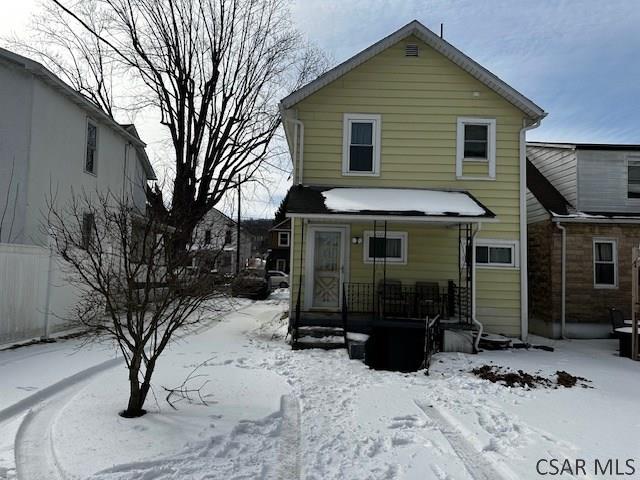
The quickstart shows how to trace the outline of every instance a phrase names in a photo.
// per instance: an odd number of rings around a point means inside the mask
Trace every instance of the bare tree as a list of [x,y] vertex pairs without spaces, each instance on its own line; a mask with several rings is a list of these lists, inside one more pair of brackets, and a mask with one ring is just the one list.
[[[41,40],[37,45],[45,59],[54,64],[79,89],[110,113],[114,111],[111,76],[115,69],[139,85],[137,105],[152,105],[159,110],[162,123],[171,139],[174,167],[170,207],[164,211],[160,190],[150,190],[150,202],[166,216],[166,222],[175,228],[173,252],[183,252],[197,224],[237,183],[250,181],[270,158],[274,138],[280,124],[277,99],[319,73],[325,64],[319,52],[307,44],[292,25],[287,4],[285,0],[50,0],[54,5],[36,25],[37,38]],[[45,45],[51,45],[55,52],[65,51],[67,62],[48,52]]]
[[171,241],[174,229],[152,213],[143,215],[134,207],[114,195],[97,193],[73,195],[72,200],[61,209],[54,205],[50,207],[48,226],[56,254],[62,258],[66,276],[70,284],[76,287],[80,295],[72,320],[93,334],[113,339],[124,356],[129,373],[129,398],[122,416],[135,417],[144,414],[144,404],[151,387],[151,380],[158,359],[177,332],[185,333],[200,322],[203,306],[216,296],[212,281],[197,275],[190,267],[172,261],[172,256],[166,255],[165,244]]

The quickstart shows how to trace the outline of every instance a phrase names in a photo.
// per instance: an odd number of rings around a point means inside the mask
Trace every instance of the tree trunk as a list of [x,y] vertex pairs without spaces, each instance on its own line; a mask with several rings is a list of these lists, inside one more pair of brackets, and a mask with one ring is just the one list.
[[127,409],[121,413],[121,416],[128,418],[135,418],[143,415],[147,412],[142,408],[144,404],[149,387],[148,385],[144,388],[144,384],[140,385],[139,376],[142,359],[142,355],[136,353],[132,358],[129,368],[129,381],[130,391]]

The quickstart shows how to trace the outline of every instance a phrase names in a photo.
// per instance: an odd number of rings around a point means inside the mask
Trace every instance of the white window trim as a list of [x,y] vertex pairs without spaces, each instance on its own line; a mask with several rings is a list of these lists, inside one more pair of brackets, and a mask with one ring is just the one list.
[[512,260],[511,264],[483,263],[478,263],[475,252],[474,253],[474,260],[476,263],[476,268],[483,269],[498,269],[502,270],[507,269],[519,269],[520,265],[519,246],[520,242],[516,240],[490,239],[480,238],[475,241],[475,247],[483,246],[481,247],[510,247],[512,251],[512,255],[511,256]]
[[[401,251],[402,253],[401,258],[396,259],[394,258],[386,258],[386,264],[397,264],[406,265],[408,257],[408,232],[392,231],[386,231],[386,237],[389,239],[401,239]],[[373,264],[374,262],[373,257],[369,257],[369,250],[370,240],[374,235],[374,231],[365,231],[363,234],[364,238],[363,247],[363,262],[366,264]],[[385,238],[385,233],[382,231],[377,231],[375,236],[378,238]],[[385,263],[385,258],[376,258],[375,263],[380,264]]]
[[[281,231],[282,232],[278,232],[278,246],[281,247],[289,247],[290,245],[290,234],[289,232]],[[282,235],[286,235],[286,242],[282,242]]]
[[[611,238],[594,237],[592,241],[592,252],[593,274],[593,285],[595,289],[618,289],[618,262],[617,239]],[[600,284],[596,283],[596,243],[612,243],[612,262],[614,266],[614,284]],[[598,262],[601,263],[610,263],[608,262]]]
[[[496,119],[467,117],[457,117],[456,154],[456,178],[459,180],[495,180],[496,176]],[[471,158],[464,158],[464,129],[465,125],[484,125],[488,126],[488,134],[487,159]],[[463,171],[464,163],[488,163],[488,175],[485,177],[464,176]]]
[[[99,130],[98,123],[91,118],[87,117],[85,128],[84,156],[83,157],[83,171],[88,174],[95,176],[97,176],[98,163],[99,151]],[[87,155],[88,133],[88,128],[89,124],[93,125],[96,129],[96,143],[94,163],[94,171],[87,170]]]
[[[342,176],[380,176],[380,171],[381,132],[381,115],[377,114],[367,114],[345,113],[343,116],[343,145]],[[373,152],[373,172],[363,172],[357,171],[353,172],[349,170],[350,143],[351,139],[351,121],[362,122],[370,122],[373,126],[372,130]]]
[[[284,272],[286,269],[286,259],[276,259],[276,270]],[[281,266],[282,264],[282,268]]]

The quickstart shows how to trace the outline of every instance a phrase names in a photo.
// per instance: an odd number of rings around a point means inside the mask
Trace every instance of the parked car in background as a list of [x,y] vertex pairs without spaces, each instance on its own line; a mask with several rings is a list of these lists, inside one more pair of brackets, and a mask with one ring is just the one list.
[[258,300],[268,298],[270,291],[269,283],[264,270],[251,269],[247,269],[240,272],[232,282],[231,285],[231,290],[232,296],[249,298]]
[[284,272],[276,270],[269,270],[267,273],[267,278],[268,278],[271,289],[280,288],[289,288],[289,275]]

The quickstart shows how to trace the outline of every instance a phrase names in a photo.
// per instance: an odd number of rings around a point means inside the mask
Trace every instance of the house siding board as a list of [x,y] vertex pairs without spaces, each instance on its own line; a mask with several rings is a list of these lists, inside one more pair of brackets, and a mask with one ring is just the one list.
[[628,151],[612,151],[578,150],[578,183],[580,193],[578,203],[579,210],[590,212],[640,213],[640,198],[627,198],[628,183],[627,162],[629,156],[640,161],[640,152]]
[[527,189],[526,203],[527,202],[527,224],[533,224],[549,219],[550,217],[549,213],[533,194]]
[[[415,188],[446,188],[467,190],[498,216],[499,222],[484,226],[479,237],[519,240],[519,136],[525,114],[438,53],[416,38],[408,38],[379,54],[294,106],[298,117],[305,124],[303,181],[304,185]],[[496,181],[455,180],[457,117],[496,118]],[[478,269],[478,318],[489,330],[515,335],[520,333],[519,273]],[[342,176],[343,113],[374,113],[382,116],[381,172],[379,177]],[[424,280],[437,275],[457,277],[457,260],[446,266],[449,257],[411,251],[408,266],[394,266],[391,270],[409,281]],[[423,241],[425,253],[431,244],[444,240],[437,235],[430,239],[435,230],[413,225],[410,230],[409,248],[416,248]],[[370,265],[362,266],[362,254],[351,253],[352,280],[367,277]],[[417,43],[420,47],[420,57],[404,57],[404,43]],[[464,174],[481,174],[484,166],[471,164]],[[429,272],[416,262],[420,257],[434,266]],[[296,256],[300,238],[298,228],[294,235]],[[457,232],[453,249],[457,249]]]
[[146,181],[136,173],[136,155],[133,149],[129,149],[127,165],[125,171],[125,151],[128,141],[108,125],[94,119],[98,129],[98,143],[96,175],[84,172],[87,121],[90,116],[87,112],[40,80],[34,80],[30,145],[29,186],[25,233],[29,244],[46,245],[46,236],[41,226],[46,214],[50,197],[54,195],[56,208],[64,208],[72,199],[73,194],[95,197],[98,191],[105,195],[108,191],[117,196],[133,195],[129,183],[138,180],[144,183],[139,188],[144,188]]
[[570,148],[548,147],[541,147],[528,145],[527,150],[527,157],[536,167],[553,185],[565,198],[572,206],[576,207],[578,195],[578,187],[577,174],[578,170],[577,155],[575,149]]
[[3,212],[7,212],[0,228],[0,242],[25,243],[25,215],[27,202],[26,198],[28,186],[27,180],[29,161],[29,142],[33,80],[29,75],[20,70],[0,62],[0,128],[0,218]]

